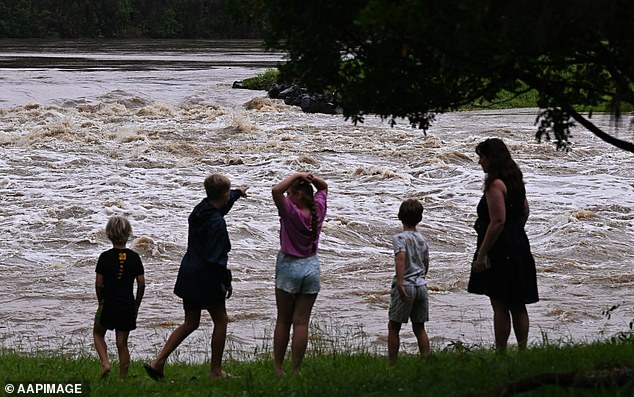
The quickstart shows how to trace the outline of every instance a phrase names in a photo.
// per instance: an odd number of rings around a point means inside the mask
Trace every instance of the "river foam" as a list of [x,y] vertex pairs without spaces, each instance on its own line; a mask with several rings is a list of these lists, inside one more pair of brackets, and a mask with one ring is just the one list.
[[[392,128],[373,117],[356,126],[337,116],[304,113],[255,91],[232,90],[226,78],[196,86],[201,71],[162,71],[163,89],[171,84],[175,91],[172,96],[146,90],[145,82],[116,89],[119,74],[102,73],[91,95],[63,95],[30,88],[30,100],[0,108],[0,235],[3,242],[0,269],[0,345],[20,350],[48,349],[92,352],[91,327],[95,309],[94,271],[98,254],[110,246],[103,229],[109,216],[119,214],[130,218],[134,231],[130,244],[143,258],[148,283],[137,326],[130,339],[134,359],[153,356],[183,316],[180,301],[172,292],[179,263],[186,247],[188,214],[203,196],[202,179],[211,172],[225,173],[235,185],[250,185],[249,197],[238,201],[227,219],[233,246],[229,262],[234,274],[234,295],[227,303],[230,318],[228,356],[244,358],[268,352],[275,316],[274,289],[274,260],[278,244],[278,218],[269,192],[272,185],[293,171],[310,171],[329,181],[329,207],[321,241],[322,289],[314,310],[312,347],[359,345],[373,351],[384,352],[390,284],[394,269],[390,237],[399,230],[397,207],[405,197],[416,197],[426,206],[420,229],[430,242],[430,320],[426,327],[436,350],[458,341],[468,345],[492,346],[492,313],[486,298],[465,293],[475,243],[475,207],[481,195],[483,176],[473,148],[486,137],[502,137],[524,173],[532,214],[526,226],[536,260],[541,301],[529,307],[531,326],[530,343],[584,341],[606,338],[626,330],[634,315],[634,251],[634,164],[631,155],[608,145],[576,127],[572,152],[557,152],[551,144],[534,142],[536,109],[441,114],[427,135],[403,125]],[[200,329],[179,350],[175,358],[198,361],[208,359],[211,323],[205,316]],[[415,351],[413,336],[403,332],[404,348]],[[609,117],[596,116],[592,120],[609,129]],[[249,69],[238,69],[235,74],[248,75]]]

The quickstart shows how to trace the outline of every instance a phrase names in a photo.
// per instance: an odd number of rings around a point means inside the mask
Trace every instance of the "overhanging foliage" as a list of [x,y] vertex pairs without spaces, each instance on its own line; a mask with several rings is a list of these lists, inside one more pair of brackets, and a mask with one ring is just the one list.
[[393,123],[400,118],[407,119],[412,126],[427,129],[437,113],[454,110],[480,99],[491,100],[502,90],[518,92],[529,87],[539,92],[538,104],[542,109],[537,139],[549,138],[552,132],[559,148],[566,148],[573,120],[615,146],[634,153],[634,144],[609,135],[576,110],[609,103],[616,120],[620,118],[623,105],[634,107],[634,2],[623,0],[600,2],[592,0],[555,1],[507,0],[410,0],[400,1],[378,0],[310,0],[299,2],[287,0],[252,0],[248,7],[260,18],[268,47],[288,51],[288,62],[281,66],[281,77],[287,81],[297,81],[312,90],[333,92],[346,118],[359,123],[366,114],[377,114]]

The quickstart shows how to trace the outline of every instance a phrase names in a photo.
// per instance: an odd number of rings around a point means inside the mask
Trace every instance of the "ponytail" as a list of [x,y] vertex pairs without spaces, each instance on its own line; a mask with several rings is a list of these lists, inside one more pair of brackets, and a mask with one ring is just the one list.
[[311,216],[311,223],[313,242],[313,251],[316,251],[316,244],[318,236],[318,220],[315,205],[314,196],[311,195],[310,198],[306,200],[306,204],[310,210]]
[[300,191],[301,193],[302,200],[309,209],[311,216],[311,226],[313,245],[313,253],[316,252],[317,245],[318,231],[318,219],[317,212],[315,206],[313,187],[311,183],[307,181],[302,179],[298,179],[291,185],[290,189],[293,191]]

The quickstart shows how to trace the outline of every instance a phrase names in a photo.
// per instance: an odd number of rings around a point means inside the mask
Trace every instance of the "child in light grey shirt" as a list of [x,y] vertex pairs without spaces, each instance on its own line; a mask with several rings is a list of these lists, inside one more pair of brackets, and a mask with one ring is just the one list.
[[414,199],[408,199],[401,204],[398,215],[403,225],[403,231],[393,237],[393,245],[395,256],[395,274],[392,285],[389,312],[388,335],[388,357],[393,364],[397,359],[400,342],[399,332],[402,324],[407,322],[411,318],[413,331],[417,339],[420,353],[423,357],[429,355],[430,349],[428,337],[424,325],[428,318],[428,297],[426,277],[429,265],[429,252],[428,245],[424,237],[416,229],[416,225],[422,220],[423,206],[419,201]]

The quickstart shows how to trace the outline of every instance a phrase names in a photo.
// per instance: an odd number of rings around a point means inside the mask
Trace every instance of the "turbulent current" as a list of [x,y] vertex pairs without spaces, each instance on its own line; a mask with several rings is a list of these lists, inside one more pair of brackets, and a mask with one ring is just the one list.
[[[109,215],[127,215],[134,230],[129,246],[141,254],[148,283],[136,330],[129,336],[133,359],[156,355],[168,335],[183,319],[182,303],[172,292],[181,257],[186,249],[188,214],[204,195],[202,181],[209,173],[222,172],[236,185],[250,186],[248,198],[239,200],[226,218],[232,243],[229,263],[234,275],[234,295],[227,303],[229,318],[227,356],[244,359],[269,351],[275,317],[274,267],[279,225],[270,186],[294,171],[310,171],[329,182],[328,213],[321,238],[322,288],[313,311],[311,345],[314,350],[356,348],[384,352],[389,291],[394,268],[390,237],[401,228],[396,215],[401,200],[415,196],[426,206],[420,229],[430,244],[430,321],[426,326],[434,350],[458,344],[490,347],[493,342],[492,311],[486,297],[467,294],[466,285],[475,244],[475,207],[482,193],[483,174],[473,148],[486,137],[500,137],[508,144],[525,177],[531,214],[526,226],[537,265],[540,302],[529,306],[531,344],[605,339],[627,330],[634,317],[634,163],[632,155],[604,143],[579,127],[574,130],[573,151],[566,153],[534,140],[536,109],[461,112],[441,115],[426,135],[402,123],[393,128],[373,117],[356,126],[337,116],[302,113],[300,109],[266,98],[266,92],[231,89],[231,82],[261,73],[281,56],[242,48],[232,42],[215,51],[210,44],[175,49],[130,47],[103,49],[98,44],[32,48],[5,42],[0,51],[0,346],[24,351],[45,350],[93,353],[91,329],[96,306],[94,287],[96,258],[111,246],[103,230]],[[176,358],[198,361],[208,359],[211,321],[205,313],[199,330],[178,349]],[[407,350],[414,351],[415,341],[408,327],[401,333]],[[607,116],[594,116],[593,121],[617,134]]]

